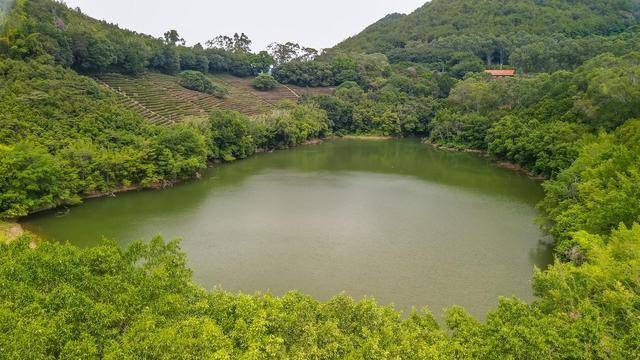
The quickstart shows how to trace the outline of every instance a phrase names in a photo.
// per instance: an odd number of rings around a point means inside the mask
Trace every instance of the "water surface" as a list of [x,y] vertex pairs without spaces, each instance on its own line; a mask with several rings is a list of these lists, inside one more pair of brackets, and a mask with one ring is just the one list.
[[227,290],[251,293],[258,291],[282,294],[292,288],[324,300],[342,291],[356,298],[373,295],[382,304],[394,303],[399,310],[427,306],[438,316],[443,308],[455,304],[463,306],[480,318],[495,305],[500,294],[531,300],[530,280],[534,266],[543,267],[551,261],[549,247],[543,244],[543,235],[534,223],[535,205],[542,197],[541,185],[527,177],[495,166],[477,155],[439,151],[413,140],[374,141],[338,140],[318,145],[258,155],[250,159],[213,168],[200,180],[160,191],[146,191],[123,194],[110,198],[92,200],[72,209],[64,216],[51,213],[27,219],[25,227],[56,241],[67,241],[80,246],[94,246],[104,236],[118,241],[123,246],[137,239],[149,239],[158,233],[170,238],[180,237],[196,282],[209,289],[218,285]]

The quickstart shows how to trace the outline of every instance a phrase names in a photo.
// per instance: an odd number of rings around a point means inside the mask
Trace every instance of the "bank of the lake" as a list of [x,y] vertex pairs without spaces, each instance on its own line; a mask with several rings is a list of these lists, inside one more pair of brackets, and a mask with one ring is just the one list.
[[499,295],[514,295],[531,300],[530,282],[533,266],[545,267],[551,258],[542,234],[533,221],[537,214],[535,206],[543,194],[539,183],[523,175],[498,167],[477,154],[453,153],[434,149],[416,140],[365,141],[341,139],[284,151],[258,154],[247,160],[216,166],[206,171],[200,180],[157,191],[142,191],[121,194],[114,198],[94,199],[63,214],[55,211],[25,219],[23,226],[52,240],[67,241],[80,246],[95,246],[103,235],[116,240],[123,246],[135,239],[148,239],[159,232],[169,238],[181,237],[196,282],[208,288],[219,285],[228,290],[246,292],[269,291],[279,295],[294,288],[323,300],[342,291],[357,298],[368,295],[374,296],[383,304],[394,303],[402,310],[428,305],[437,315],[443,307],[458,303],[480,317],[495,305]]
[[9,242],[14,240],[22,235],[24,231],[21,225],[17,223],[11,222],[0,221],[0,243],[5,242]]

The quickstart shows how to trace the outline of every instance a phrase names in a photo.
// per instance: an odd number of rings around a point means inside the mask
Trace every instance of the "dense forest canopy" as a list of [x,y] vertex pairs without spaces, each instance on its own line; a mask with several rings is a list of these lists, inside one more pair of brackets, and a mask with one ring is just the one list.
[[[46,208],[79,203],[83,197],[131,188],[160,187],[197,176],[208,164],[246,158],[260,149],[285,149],[313,139],[343,134],[417,136],[432,145],[450,149],[481,151],[546,179],[541,223],[556,241],[554,265],[535,272],[532,284],[537,300],[529,304],[514,298],[504,298],[482,323],[457,306],[448,309],[442,325],[425,309],[404,316],[371,300],[356,302],[343,294],[323,303],[295,292],[280,297],[209,292],[195,286],[178,243],[155,239],[147,244],[135,243],[125,250],[110,242],[90,250],[45,241],[33,250],[29,234],[0,248],[0,358],[149,358],[440,359],[459,358],[498,359],[635,359],[640,357],[640,42],[638,26],[639,1],[517,1],[435,0],[408,16],[392,14],[324,54],[294,43],[273,44],[268,52],[252,53],[247,35],[217,36],[206,44],[188,47],[175,29],[158,39],[116,27],[49,0],[18,0],[7,10],[0,42],[0,219],[15,219]],[[223,72],[241,76],[259,76],[254,85],[267,91],[276,81],[304,86],[337,86],[332,93],[278,104],[269,112],[253,116],[213,108],[207,115],[164,126],[151,124],[137,111],[122,105],[116,92],[92,78],[103,71],[132,75],[152,71],[175,75],[183,72],[183,85],[209,92],[207,73]],[[514,66],[528,75],[496,80],[482,71],[497,64]]]
[[[565,50],[569,58],[573,57],[572,48],[593,47],[597,49],[580,49],[578,53],[587,52],[593,55],[622,47],[637,46],[637,36],[631,35],[636,39],[627,39],[630,43],[622,44],[620,34],[637,26],[640,13],[640,2],[636,0],[610,1],[564,1],[560,0],[538,1],[497,1],[433,0],[409,15],[390,15],[369,27],[359,34],[344,41],[331,50],[347,52],[384,53],[393,61],[413,61],[433,64],[457,62],[456,58],[470,54],[480,59],[489,67],[508,64],[529,72],[560,70],[527,63],[550,57],[557,61],[568,61],[554,52]],[[528,53],[534,51],[540,58],[532,58]],[[569,67],[575,67],[581,63],[575,60]],[[563,43],[559,47],[547,39]],[[554,48],[545,49],[542,44]]]
[[580,37],[590,35],[608,35],[621,32],[629,27],[637,24],[640,13],[639,2],[632,0],[611,1],[593,0],[566,1],[558,0],[532,1],[463,0],[432,0],[409,15],[391,15],[372,25],[359,34],[338,45],[337,47],[362,52],[382,52],[401,47],[412,41],[423,41],[427,42],[450,36],[471,35],[512,36],[522,32],[531,35],[551,35],[557,33],[573,37]]

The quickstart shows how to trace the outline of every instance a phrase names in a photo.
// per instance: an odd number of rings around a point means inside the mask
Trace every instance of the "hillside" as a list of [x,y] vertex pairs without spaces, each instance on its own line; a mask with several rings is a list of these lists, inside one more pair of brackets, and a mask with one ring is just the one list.
[[554,33],[560,33],[575,37],[598,34],[606,35],[620,32],[629,27],[638,23],[640,1],[634,0],[611,1],[585,0],[574,1],[558,0],[545,1],[517,0],[500,1],[496,0],[434,0],[427,3],[409,15],[392,14],[367,28],[362,32],[337,45],[338,49],[359,52],[386,52],[392,49],[403,47],[412,41],[429,41],[453,35],[475,35],[512,36],[518,33],[526,33],[532,35],[546,35]]
[[[433,0],[409,15],[392,14],[370,26],[360,33],[338,44],[332,51],[376,53],[386,53],[392,61],[414,60],[420,62],[432,62],[446,57],[443,52],[473,53],[490,66],[494,63],[508,63],[508,56],[516,49],[552,36],[573,39],[588,37],[605,37],[621,33],[638,24],[640,13],[640,0],[605,1],[601,0],[581,0],[577,1],[555,0],[544,1],[522,0],[501,1],[497,0]],[[431,49],[424,48],[431,43]]]
[[191,117],[207,117],[210,112],[215,109],[222,109],[233,110],[249,116],[261,114],[273,109],[282,101],[297,101],[302,95],[311,95],[330,94],[334,89],[330,87],[318,88],[304,88],[279,84],[274,89],[267,91],[259,91],[253,88],[252,78],[242,78],[227,74],[208,74],[210,80],[221,85],[228,90],[228,94],[221,98],[208,94],[187,89],[179,85],[179,79],[175,76],[153,72],[148,72],[138,76],[129,76],[115,73],[99,74],[95,76],[97,80],[112,89],[119,95],[120,103],[137,112],[151,122],[158,124],[166,124],[178,122]]
[[[0,23],[4,26],[0,35],[0,52],[13,59],[24,60],[48,58],[57,64],[98,80],[116,92],[120,103],[155,124],[168,124],[180,121],[188,117],[207,117],[212,110],[225,109],[237,111],[249,116],[265,113],[282,100],[297,100],[303,93],[279,84],[269,91],[256,91],[252,85],[253,76],[268,70],[273,60],[267,52],[252,53],[247,49],[226,49],[215,47],[204,48],[199,44],[192,47],[184,46],[176,31],[168,31],[164,38],[157,38],[125,29],[105,21],[99,21],[84,14],[78,9],[70,9],[62,3],[48,0],[28,0],[0,6],[7,9],[7,15]],[[211,80],[227,90],[227,95],[219,97],[186,89],[179,85],[178,75],[185,70],[202,72]],[[318,92],[330,93],[332,89],[328,88]]]

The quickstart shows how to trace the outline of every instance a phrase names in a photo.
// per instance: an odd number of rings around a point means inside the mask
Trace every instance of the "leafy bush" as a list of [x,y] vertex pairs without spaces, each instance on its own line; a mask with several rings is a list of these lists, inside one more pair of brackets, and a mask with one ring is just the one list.
[[180,85],[188,89],[192,90],[211,94],[213,89],[213,85],[211,81],[202,73],[198,71],[188,70],[190,71],[184,71],[179,74],[180,82],[179,80]]
[[253,80],[252,84],[255,89],[262,91],[266,91],[274,89],[278,84],[276,80],[270,75],[266,73],[261,73]]

